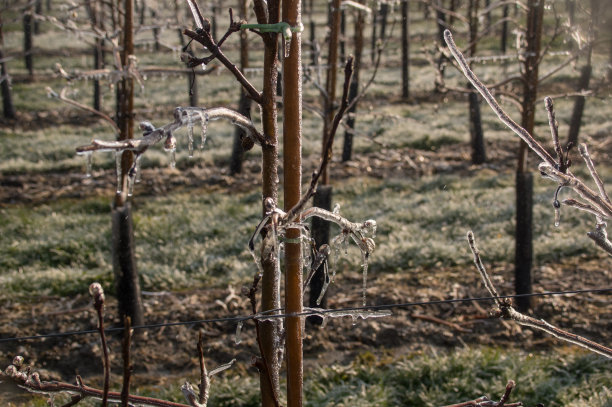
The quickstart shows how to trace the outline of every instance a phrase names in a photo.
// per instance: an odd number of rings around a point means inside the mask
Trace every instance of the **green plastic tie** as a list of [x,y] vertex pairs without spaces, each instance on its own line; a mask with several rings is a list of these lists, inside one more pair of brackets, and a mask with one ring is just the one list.
[[280,23],[268,24],[242,24],[240,28],[243,29],[256,29],[263,33],[267,33],[272,32],[281,33],[287,41],[292,40],[292,32],[302,32],[304,29],[303,23],[299,23],[299,25],[294,27],[290,26],[288,22],[278,22]]

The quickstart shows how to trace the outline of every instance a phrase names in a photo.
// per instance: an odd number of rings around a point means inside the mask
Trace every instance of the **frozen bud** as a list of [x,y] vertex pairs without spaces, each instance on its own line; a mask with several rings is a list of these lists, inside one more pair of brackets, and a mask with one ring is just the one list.
[[24,360],[23,356],[18,356],[20,355],[16,356],[15,356],[12,363],[13,365],[19,368],[20,367],[23,365]]
[[189,403],[192,404],[197,402],[197,396],[192,385],[188,382],[185,382],[183,386],[181,386],[181,390],[184,396]]
[[248,297],[250,293],[250,291],[249,287],[245,286],[242,286],[241,290],[241,294],[244,296]]
[[167,151],[172,151],[176,150],[176,144],[177,146],[176,138],[172,135],[174,134],[169,133],[167,136],[167,137],[164,144],[164,149]]
[[29,377],[26,383],[27,384],[31,386],[34,386],[39,387],[42,385],[39,374],[40,373],[36,372]]
[[268,214],[272,212],[275,208],[275,206],[276,206],[273,198],[269,197],[266,197],[263,204],[264,206],[264,210],[266,214]]
[[97,308],[101,307],[104,303],[105,299],[104,296],[104,292],[102,286],[98,283],[92,283],[89,288],[89,291],[92,296],[94,300],[94,306]]
[[141,121],[139,125],[140,129],[142,130],[144,134],[147,134],[155,130],[155,126],[151,123],[147,121]]
[[5,369],[4,374],[7,376],[13,378],[17,376],[18,371],[17,367],[13,365],[10,365]]
[[374,240],[370,238],[367,238],[363,240],[363,241],[365,245],[366,251],[368,254],[373,252],[374,251],[376,246]]
[[241,143],[243,151],[249,151],[253,148],[255,143],[254,142],[251,137],[245,136],[244,135],[241,139]]

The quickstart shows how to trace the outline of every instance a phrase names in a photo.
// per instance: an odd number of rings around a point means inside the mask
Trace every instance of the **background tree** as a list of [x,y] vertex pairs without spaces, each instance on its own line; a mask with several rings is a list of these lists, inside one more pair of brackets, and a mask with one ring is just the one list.
[[11,81],[6,64],[4,50],[4,44],[2,15],[0,12],[0,76],[1,74],[0,83],[0,89],[2,94],[3,108],[3,116],[8,119],[16,119],[16,113],[13,101],[11,89]]

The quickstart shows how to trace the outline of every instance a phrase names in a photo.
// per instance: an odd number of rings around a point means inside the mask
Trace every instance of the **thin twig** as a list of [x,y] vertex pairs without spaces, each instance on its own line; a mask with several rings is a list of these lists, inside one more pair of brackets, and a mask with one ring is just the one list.
[[197,346],[199,363],[200,369],[200,382],[198,400],[200,404],[206,405],[209,397],[210,381],[206,367],[204,358],[203,343],[203,336],[200,330],[198,337],[198,342]]
[[53,97],[56,97],[60,100],[64,102],[77,107],[81,109],[89,112],[102,118],[107,123],[112,127],[115,134],[119,134],[120,130],[114,120],[104,113],[67,97],[66,94],[67,88],[62,89],[59,94],[55,92],[52,88],[48,87],[46,89],[47,93]]
[[[263,96],[248,80],[235,64],[231,62],[228,58],[222,51],[212,38],[210,31],[202,30],[197,32],[187,29],[182,32],[187,36],[198,42],[207,48],[211,52],[211,56],[218,60],[233,74],[254,101],[260,105],[263,101]],[[187,56],[185,57],[189,58],[188,64],[190,67],[194,67],[211,60],[210,58],[200,59]]]
[[292,222],[301,211],[310,198],[314,195],[319,179],[321,175],[327,167],[332,155],[332,149],[334,140],[339,124],[343,117],[349,106],[349,101],[348,99],[350,84],[353,72],[353,57],[349,56],[345,65],[345,74],[343,86],[343,92],[340,106],[333,119],[329,132],[324,150],[324,154],[320,163],[318,170],[313,173],[309,188],[294,207],[288,211],[284,219],[288,222]]
[[107,407],[110,382],[110,366],[107,343],[104,328],[103,311],[105,299],[104,292],[101,285],[98,283],[92,283],[89,288],[90,293],[94,300],[94,307],[97,313],[98,321],[98,329],[100,336],[103,355],[104,379],[102,401],[102,407]]

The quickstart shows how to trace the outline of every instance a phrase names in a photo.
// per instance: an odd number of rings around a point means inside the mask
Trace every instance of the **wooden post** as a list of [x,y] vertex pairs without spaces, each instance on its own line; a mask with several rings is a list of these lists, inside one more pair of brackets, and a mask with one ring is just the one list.
[[[288,210],[297,204],[301,196],[301,185],[302,165],[301,161],[302,113],[301,41],[301,35],[298,31],[292,35],[290,54],[283,59],[283,83],[284,97],[283,112],[284,120],[283,124],[284,176],[284,200],[285,210]],[[302,389],[303,385],[302,322],[300,316],[286,318],[287,402],[287,407],[301,407],[303,400]],[[285,246],[285,312],[290,314],[302,312],[303,297],[302,286],[302,249],[300,243],[291,243],[287,242]],[[287,0],[282,3],[283,20],[293,27],[301,23],[301,0]],[[301,232],[298,228],[288,230],[286,234],[287,239],[299,239]]]

